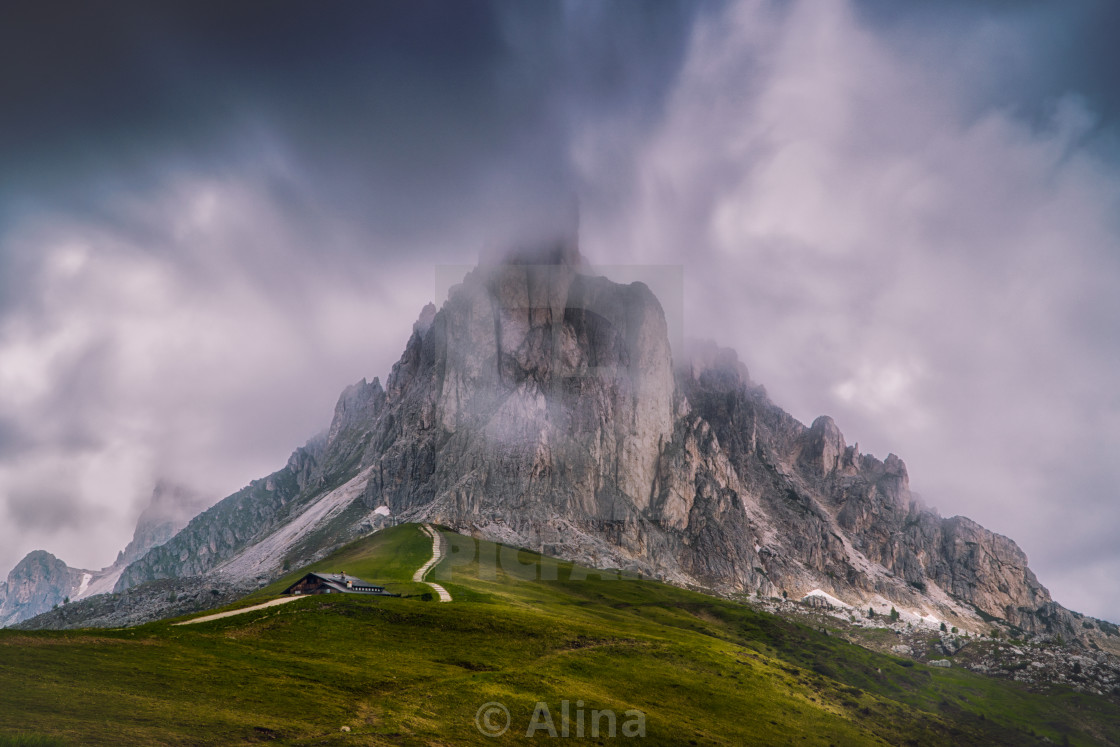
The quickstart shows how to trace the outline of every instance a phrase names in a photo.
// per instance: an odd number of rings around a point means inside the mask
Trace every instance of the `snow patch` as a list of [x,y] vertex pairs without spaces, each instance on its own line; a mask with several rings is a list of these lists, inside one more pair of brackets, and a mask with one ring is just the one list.
[[806,594],[803,599],[810,597],[819,597],[825,599],[828,603],[834,607],[846,609],[852,609],[852,606],[827,593],[820,589],[814,589]]
[[884,618],[889,619],[891,608],[895,609],[898,613],[898,620],[896,624],[909,624],[915,627],[935,630],[939,629],[943,620],[930,612],[925,613],[913,611],[904,608],[900,605],[877,594],[864,604],[864,612],[868,606],[875,611],[877,617],[872,621],[860,620],[860,624],[875,625],[880,625],[885,622]]
[[384,516],[390,516],[391,514],[390,509],[386,506],[378,506],[373,512],[374,514]]
[[111,593],[125,567],[113,565],[83,577],[82,585],[77,593],[73,596],[73,600],[83,599],[102,594]]

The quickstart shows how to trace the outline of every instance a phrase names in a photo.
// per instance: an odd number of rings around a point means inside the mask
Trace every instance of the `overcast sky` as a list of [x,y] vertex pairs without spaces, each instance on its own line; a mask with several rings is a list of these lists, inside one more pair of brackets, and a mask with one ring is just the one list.
[[0,16],[0,577],[31,549],[47,549],[75,566],[101,568],[124,546],[156,479],[176,480],[219,498],[283,465],[290,451],[327,425],[339,390],[362,377],[386,376],[421,308],[441,284],[438,266],[471,264],[482,250],[545,234],[579,199],[583,253],[598,265],[682,265],[684,332],[734,347],[774,400],[805,422],[826,412],[863,451],[906,460],[914,489],[945,515],[965,514],[1019,542],[1058,602],[1120,622],[1120,109],[1120,5],[1110,1],[894,3],[887,0],[760,2],[151,3],[134,2],[6,4]]

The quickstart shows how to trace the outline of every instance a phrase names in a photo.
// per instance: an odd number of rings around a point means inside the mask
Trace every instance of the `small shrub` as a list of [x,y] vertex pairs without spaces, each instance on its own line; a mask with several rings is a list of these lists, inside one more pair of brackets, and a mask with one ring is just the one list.
[[[940,627],[940,631],[943,632],[948,632],[946,624],[943,622],[941,622]],[[956,632],[956,630],[954,627],[954,632]]]
[[892,605],[890,613],[890,618],[891,622],[896,621],[900,618],[900,614]]

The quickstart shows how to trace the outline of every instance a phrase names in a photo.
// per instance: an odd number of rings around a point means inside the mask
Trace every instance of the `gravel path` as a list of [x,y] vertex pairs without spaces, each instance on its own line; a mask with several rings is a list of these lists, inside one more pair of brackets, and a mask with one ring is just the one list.
[[249,607],[215,614],[201,617],[173,624],[177,626],[206,622],[214,620],[242,614],[282,604],[301,598],[297,596],[291,596],[271,600],[267,602]]
[[442,535],[430,524],[425,524],[422,529],[433,540],[433,557],[417,570],[413,577],[413,582],[425,583],[434,589],[438,595],[441,602],[452,602],[452,596],[439,584],[425,580],[426,574],[441,560],[443,552],[442,547]]

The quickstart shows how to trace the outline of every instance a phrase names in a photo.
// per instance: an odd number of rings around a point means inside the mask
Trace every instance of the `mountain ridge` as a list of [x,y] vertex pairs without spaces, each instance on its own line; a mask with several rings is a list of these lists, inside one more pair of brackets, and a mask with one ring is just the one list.
[[155,579],[253,568],[254,578],[222,576],[228,581],[263,582],[290,562],[300,562],[385,523],[384,510],[402,520],[432,520],[468,534],[524,546],[596,567],[611,567],[726,593],[803,596],[817,589],[860,608],[884,600],[978,632],[1002,621],[1009,629],[1098,645],[1114,643],[1087,631],[1037,580],[1017,544],[963,517],[941,517],[910,494],[906,465],[893,453],[883,460],[858,452],[826,415],[805,426],[772,402],[731,350],[702,343],[674,362],[660,303],[644,283],[624,285],[589,274],[575,246],[562,244],[497,265],[480,265],[452,288],[442,308],[426,305],[386,383],[361,381],[342,392],[329,431],[295,452],[285,467],[205,511],[172,539],[127,567],[116,590]]

